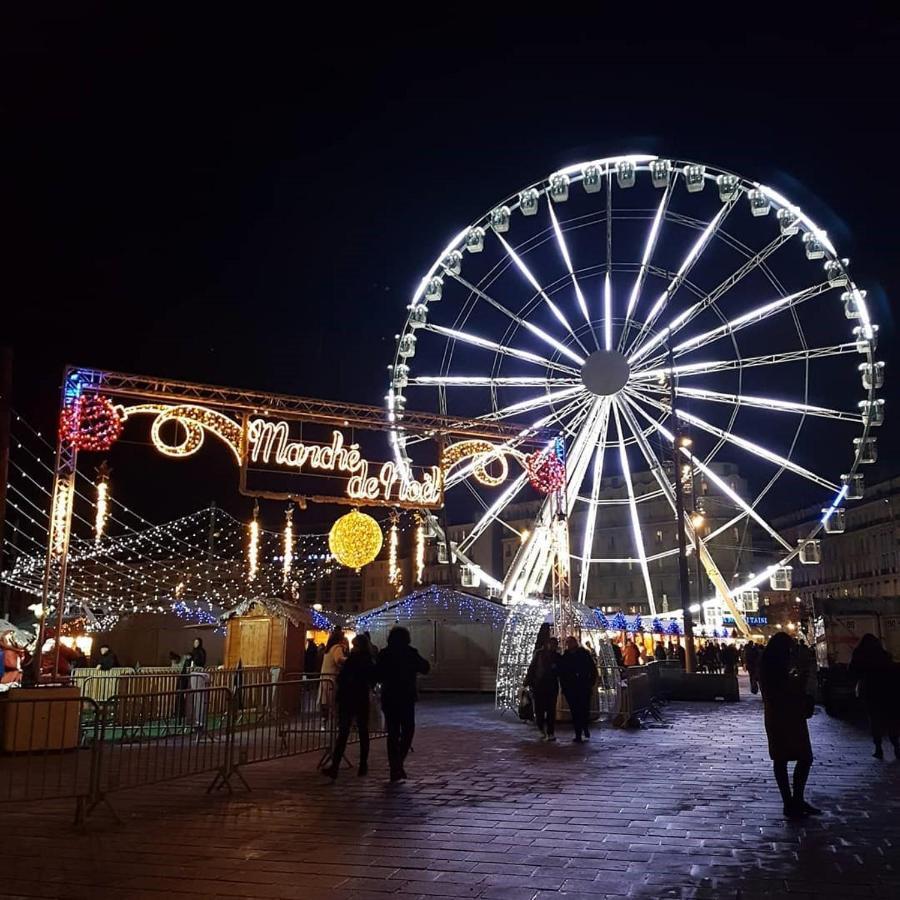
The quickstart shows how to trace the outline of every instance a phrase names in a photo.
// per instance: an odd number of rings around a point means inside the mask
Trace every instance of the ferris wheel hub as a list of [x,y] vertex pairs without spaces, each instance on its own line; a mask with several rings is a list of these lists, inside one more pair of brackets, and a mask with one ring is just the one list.
[[590,392],[598,396],[611,396],[622,390],[628,381],[630,374],[630,366],[625,356],[617,351],[601,349],[591,353],[585,361],[581,369],[581,378],[584,385]]

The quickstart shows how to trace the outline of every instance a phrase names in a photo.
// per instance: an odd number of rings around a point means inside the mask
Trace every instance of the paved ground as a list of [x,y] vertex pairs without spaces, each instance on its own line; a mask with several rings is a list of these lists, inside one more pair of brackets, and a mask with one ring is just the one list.
[[457,699],[425,702],[408,784],[388,785],[383,746],[373,752],[373,775],[361,780],[349,771],[334,786],[315,773],[312,755],[247,768],[252,793],[205,796],[204,783],[180,781],[148,791],[126,791],[113,798],[125,824],[116,825],[101,813],[85,833],[72,832],[68,806],[14,811],[3,807],[6,854],[0,880],[2,897],[172,898],[213,896],[350,900],[373,897],[453,897],[540,900],[563,897],[720,898],[900,897],[900,762],[875,762],[864,734],[819,712],[811,722],[816,761],[811,779],[811,799],[826,810],[824,817],[797,825],[784,822],[766,754],[758,698],[747,698],[739,704],[671,704],[665,711],[666,727],[627,732],[604,728],[588,746],[572,745],[564,731],[558,744],[538,744],[530,727],[498,717],[487,702]]

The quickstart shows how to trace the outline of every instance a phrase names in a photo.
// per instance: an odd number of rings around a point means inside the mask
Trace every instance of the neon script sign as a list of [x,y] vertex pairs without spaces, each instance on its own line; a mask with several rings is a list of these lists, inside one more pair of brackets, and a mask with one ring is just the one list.
[[442,502],[442,474],[439,466],[424,468],[420,479],[411,476],[404,478],[394,461],[371,462],[363,457],[358,443],[347,443],[343,432],[334,429],[330,443],[308,443],[291,437],[287,421],[276,422],[258,418],[248,421],[245,457],[252,464],[296,470],[298,474],[334,474],[347,476],[345,492],[347,497],[362,503],[376,501],[388,503],[394,502],[424,507],[440,506]]

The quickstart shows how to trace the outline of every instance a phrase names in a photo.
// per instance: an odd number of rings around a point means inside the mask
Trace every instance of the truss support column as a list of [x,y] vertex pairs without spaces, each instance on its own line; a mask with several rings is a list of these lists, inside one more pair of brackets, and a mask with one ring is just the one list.
[[[690,611],[690,593],[687,557],[686,536],[684,524],[685,518],[683,487],[681,475],[681,440],[680,421],[676,411],[676,395],[674,371],[670,371],[669,383],[671,410],[673,421],[673,453],[676,518],[679,552],[679,576],[681,603],[683,614],[685,649],[685,670],[690,673],[696,672],[696,658],[693,628],[693,617]],[[674,370],[674,358],[670,345],[668,351],[670,370]]]

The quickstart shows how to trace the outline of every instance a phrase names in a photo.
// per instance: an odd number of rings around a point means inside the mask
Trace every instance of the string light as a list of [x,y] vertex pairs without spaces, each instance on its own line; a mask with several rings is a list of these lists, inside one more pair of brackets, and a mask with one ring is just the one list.
[[328,538],[329,548],[335,559],[343,565],[358,571],[376,558],[381,549],[383,541],[382,531],[377,521],[370,516],[354,508],[351,512],[339,518],[333,525]]
[[395,592],[395,596],[399,596],[402,591],[402,577],[398,562],[398,554],[399,534],[398,525],[399,517],[396,511],[392,511],[390,519],[389,540],[389,558],[388,579]]
[[293,507],[289,505],[285,512],[285,521],[283,541],[283,579],[285,585],[290,579],[293,560]]
[[[465,459],[472,457],[472,473],[477,481],[486,486],[491,487],[499,486],[507,479],[509,468],[506,455],[512,456],[524,464],[524,456],[517,449],[495,445],[483,440],[472,439],[458,442],[446,448],[441,456],[441,465],[445,479],[450,470]],[[495,461],[498,465],[500,470],[498,474],[491,474],[486,467]]]
[[[241,426],[225,415],[217,411],[190,404],[176,405],[145,403],[122,408],[122,417],[124,421],[133,416],[145,414],[155,416],[151,429],[151,439],[158,452],[171,457],[186,457],[194,454],[202,447],[206,430],[220,439],[229,447],[239,464],[241,459]],[[175,422],[184,430],[184,437],[178,442],[169,442],[162,437],[162,427],[169,422]]]
[[68,544],[73,496],[73,490],[69,480],[58,480],[52,504],[50,543],[53,556],[60,557],[66,550]]
[[95,520],[94,527],[96,544],[100,543],[106,527],[109,510],[109,490],[108,469],[105,463],[98,468],[99,476],[96,487]]
[[259,509],[258,504],[254,504],[253,517],[249,527],[248,560],[248,581],[252,582],[256,579],[258,571],[259,555],[259,534],[260,532],[258,519]]
[[425,562],[425,530],[423,517],[416,513],[415,557],[415,584],[421,584],[424,578]]

